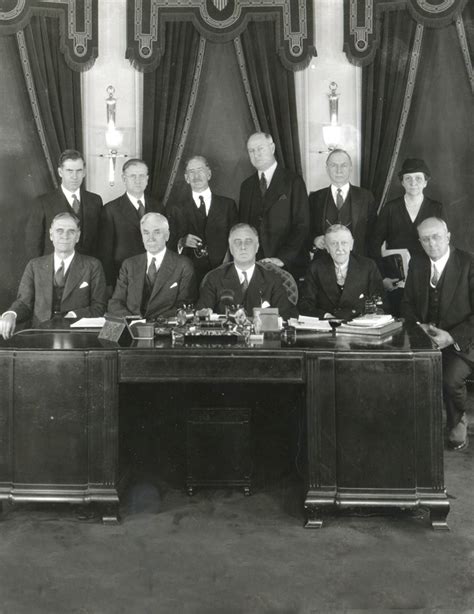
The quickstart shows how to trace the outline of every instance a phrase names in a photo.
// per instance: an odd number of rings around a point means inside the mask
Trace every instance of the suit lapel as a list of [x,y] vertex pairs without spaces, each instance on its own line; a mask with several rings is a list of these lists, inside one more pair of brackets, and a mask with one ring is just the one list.
[[359,264],[351,254],[350,258],[346,278],[341,296],[341,300],[344,299],[351,304],[357,304],[358,300],[364,300],[360,298],[360,282],[363,278],[363,273]]
[[335,270],[335,266],[332,260],[329,255],[327,265],[319,269],[321,284],[331,302],[334,306],[338,306],[340,299],[341,295],[339,287],[337,283]]
[[246,298],[246,303],[250,305],[261,305],[265,298],[267,285],[264,276],[261,271],[259,266],[256,263],[254,273],[248,287]]
[[[266,212],[277,202],[280,195],[285,193],[285,189],[283,173],[281,166],[277,165],[271,181],[263,198],[264,210]],[[257,175],[257,185],[258,183],[258,173]]]
[[354,190],[352,185],[350,185],[348,194],[348,198],[350,207],[350,212],[352,224],[352,232],[356,226],[361,213],[360,208],[361,210],[361,205],[357,201],[357,197]]
[[431,267],[429,258],[427,257],[423,259],[422,265],[419,268],[416,275],[417,278],[416,291],[419,303],[419,310],[421,321],[425,322],[428,314],[429,298],[429,290]]
[[228,268],[223,278],[223,289],[231,289],[234,293],[234,301],[236,305],[243,303],[243,296],[241,288],[238,274],[233,263],[228,266]]
[[84,270],[83,261],[77,253],[76,253],[73,258],[70,265],[66,279],[62,299],[63,303],[82,280],[83,282]]
[[135,226],[139,231],[139,220],[136,209],[128,198],[125,193],[121,198],[119,205],[121,214],[126,218],[129,223]]
[[444,315],[449,309],[451,303],[454,297],[455,291],[459,281],[462,272],[460,263],[459,263],[457,254],[453,249],[443,271],[444,277],[442,284],[440,302],[439,320],[444,320]]
[[45,312],[44,317],[39,317],[39,320],[47,319],[51,318],[52,311],[53,289],[54,261],[54,254],[50,254],[44,261],[42,265],[38,270],[38,285],[37,287],[46,289],[45,290],[43,295]]

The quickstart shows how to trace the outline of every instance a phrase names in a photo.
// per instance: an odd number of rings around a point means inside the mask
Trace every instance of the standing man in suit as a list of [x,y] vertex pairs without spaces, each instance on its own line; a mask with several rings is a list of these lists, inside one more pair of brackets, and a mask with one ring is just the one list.
[[354,240],[350,231],[345,225],[337,224],[329,227],[325,234],[325,251],[312,261],[307,271],[302,288],[299,304],[300,314],[322,318],[336,318],[351,319],[363,313],[366,299],[376,296],[384,297],[383,281],[379,271],[374,261],[366,257],[353,253]]
[[311,193],[309,197],[310,221],[310,249],[317,250],[325,250],[324,234],[328,227],[334,224],[342,224],[349,228],[354,240],[354,252],[361,255],[369,255],[369,242],[376,220],[377,210],[374,198],[371,192],[363,188],[354,186],[349,182],[352,169],[352,161],[348,153],[341,149],[335,149],[328,156],[326,163],[326,169],[331,181],[330,186]]
[[136,315],[150,319],[160,316],[174,316],[178,308],[195,301],[197,294],[197,290],[193,266],[189,259],[166,249],[166,243],[169,238],[169,225],[165,216],[152,212],[144,215],[140,222],[141,235],[146,252],[125,260],[122,265],[113,295],[108,304],[110,314],[119,316]]
[[443,396],[445,401],[449,447],[455,450],[461,450],[468,445],[466,408],[467,400],[466,379],[474,367],[474,255],[450,246],[450,234],[445,221],[439,218],[430,217],[418,224],[418,235],[425,254],[416,254],[411,258],[402,303],[402,314],[408,323],[417,323],[430,335],[437,346],[442,352],[443,376]]
[[162,212],[160,205],[153,199],[144,193],[148,183],[148,167],[143,160],[131,158],[125,162],[122,169],[122,179],[125,185],[126,191],[123,195],[106,204],[102,210],[100,221],[100,229],[99,256],[104,268],[109,296],[111,295],[122,263],[125,259],[143,252],[143,246],[140,228],[140,220],[147,212]]
[[77,253],[75,248],[80,238],[79,220],[73,213],[63,212],[54,217],[50,230],[50,239],[54,247],[54,253],[32,259],[27,265],[21,280],[17,298],[8,311],[3,314],[0,320],[0,334],[7,340],[13,333],[17,323],[29,322],[34,327],[57,316],[69,318],[95,317],[104,315],[106,304],[105,278],[100,262],[95,258]]
[[100,196],[94,193],[86,191],[82,186],[86,173],[86,167],[84,159],[81,153],[75,150],[65,150],[60,156],[58,164],[58,173],[62,183],[59,188],[52,192],[41,196],[35,201],[33,209],[27,222],[25,234],[25,243],[27,255],[29,259],[53,252],[53,246],[50,236],[50,229],[53,218],[61,212],[72,212],[79,218],[81,227],[80,238],[76,248],[78,252],[92,256],[97,256],[99,221],[103,202]]
[[220,265],[226,257],[228,248],[227,239],[231,228],[237,221],[238,215],[235,203],[232,199],[212,193],[209,187],[209,183],[212,173],[206,158],[202,156],[194,156],[188,160],[185,169],[185,180],[190,186],[190,192],[184,201],[169,208],[168,216],[170,228],[170,239],[168,243],[168,247],[190,258],[194,265],[198,284],[208,271]]
[[305,250],[308,232],[309,217],[307,192],[303,179],[291,171],[282,167],[275,159],[275,145],[270,135],[259,132],[250,136],[247,143],[247,148],[250,160],[257,172],[243,181],[240,191],[239,221],[253,226],[258,230],[260,248],[257,258],[266,260],[280,267],[285,267],[297,280],[303,275],[309,260]]
[[297,317],[296,307],[290,303],[280,275],[267,269],[255,261],[259,246],[258,234],[255,228],[243,223],[239,223],[232,228],[229,235],[229,248],[234,260],[228,263],[223,264],[209,273],[201,286],[197,308],[210,308],[217,313],[224,313],[226,304],[242,305],[248,314],[253,314],[253,307],[277,307],[282,318]]

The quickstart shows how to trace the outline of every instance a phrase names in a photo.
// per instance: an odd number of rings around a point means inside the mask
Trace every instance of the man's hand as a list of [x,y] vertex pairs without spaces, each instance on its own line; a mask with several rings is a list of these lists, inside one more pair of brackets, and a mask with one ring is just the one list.
[[0,320],[0,333],[4,339],[9,339],[13,334],[15,329],[16,323],[16,315],[13,313],[5,313]]
[[326,249],[325,239],[324,235],[321,235],[314,238],[313,244],[314,248],[320,249],[322,250]]
[[398,288],[400,280],[396,278],[384,278],[383,280],[383,284],[385,291],[390,292]]
[[454,340],[450,334],[446,331],[442,329],[438,328],[432,324],[423,324],[422,327],[435,342],[439,349],[443,349],[450,346],[454,344]]
[[195,235],[191,234],[187,234],[186,236],[181,238],[179,242],[180,247],[196,248],[202,245],[203,242],[201,238]]
[[261,262],[266,262],[271,263],[279,267],[283,267],[284,266],[284,262],[278,258],[274,257],[270,257],[272,258],[265,258],[261,259]]

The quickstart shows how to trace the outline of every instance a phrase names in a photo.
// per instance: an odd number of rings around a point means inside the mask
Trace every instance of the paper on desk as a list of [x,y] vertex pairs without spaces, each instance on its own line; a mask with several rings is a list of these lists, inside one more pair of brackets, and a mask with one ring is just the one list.
[[289,323],[290,325],[299,330],[309,330],[321,332],[331,332],[332,328],[327,320],[320,320],[319,318],[307,316],[301,316],[300,314],[299,318],[290,318]]
[[105,322],[105,317],[96,317],[94,318],[82,318],[75,322],[70,325],[71,328],[102,328]]
[[385,326],[393,321],[393,317],[389,314],[368,314],[355,318],[349,322],[348,321],[348,326],[352,327],[353,326],[364,328],[376,328]]

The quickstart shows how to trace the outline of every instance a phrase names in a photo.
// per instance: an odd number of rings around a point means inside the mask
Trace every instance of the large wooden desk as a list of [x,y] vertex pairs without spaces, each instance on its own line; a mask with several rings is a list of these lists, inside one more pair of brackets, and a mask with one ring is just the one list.
[[336,506],[395,506],[400,508],[429,507],[433,528],[445,528],[449,505],[444,487],[441,382],[441,357],[421,330],[400,331],[383,342],[339,335],[299,334],[296,345],[284,348],[272,341],[257,347],[172,347],[169,339],[158,339],[149,346],[104,347],[93,332],[26,331],[0,344],[0,500],[35,501],[98,502],[104,506],[103,521],[116,522],[118,511],[118,405],[119,383],[190,382],[216,382],[288,383],[301,385],[305,391],[307,420],[308,486],[304,505],[308,527],[321,527],[321,511]]

